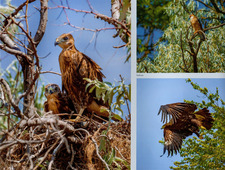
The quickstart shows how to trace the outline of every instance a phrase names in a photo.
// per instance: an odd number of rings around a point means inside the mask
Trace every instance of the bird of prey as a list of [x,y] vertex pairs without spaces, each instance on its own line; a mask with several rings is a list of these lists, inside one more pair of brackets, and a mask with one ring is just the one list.
[[[95,91],[90,93],[85,89],[88,83],[84,78],[88,78],[92,80],[96,79],[103,82],[104,75],[101,71],[101,67],[91,59],[91,58],[77,50],[74,43],[74,37],[70,34],[63,34],[57,38],[54,45],[59,45],[62,49],[62,50],[59,56],[59,61],[60,69],[62,77],[62,90],[65,90],[68,95],[72,101],[77,112],[81,115],[86,108],[91,113],[95,112],[98,116],[109,117],[109,113],[106,111],[101,110],[107,110],[110,106],[102,101],[97,101],[95,98]],[[114,117],[112,117],[113,120],[118,120]]]
[[52,112],[53,114],[66,113],[71,113],[71,111],[74,111],[74,107],[72,103],[69,99],[69,98],[62,94],[60,89],[58,85],[56,84],[49,84],[45,86],[45,95],[47,99],[44,104],[44,108],[45,112],[53,111]]
[[199,34],[202,41],[205,41],[205,36],[203,32],[202,26],[199,20],[195,15],[191,14],[190,17],[190,21],[192,26],[194,30],[194,34]]
[[[176,155],[179,151],[181,147],[183,139],[184,139],[188,136],[192,135],[194,132],[199,138],[203,138],[199,135],[199,128],[207,129],[207,130],[211,129],[213,125],[213,121],[214,121],[208,109],[204,108],[196,112],[194,112],[197,108],[198,107],[194,104],[182,103],[175,103],[171,104],[163,105],[160,108],[158,115],[162,112],[162,116],[161,121],[165,122],[165,123],[162,128],[164,129],[164,147],[163,156],[165,153],[167,149],[168,153],[168,156],[173,156],[174,152]],[[167,117],[168,118],[169,116],[170,120],[168,121]]]

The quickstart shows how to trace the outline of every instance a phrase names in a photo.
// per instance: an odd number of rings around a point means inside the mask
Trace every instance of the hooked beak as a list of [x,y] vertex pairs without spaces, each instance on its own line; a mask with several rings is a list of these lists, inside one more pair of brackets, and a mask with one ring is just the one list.
[[55,46],[59,44],[60,43],[55,41],[54,46],[55,44]]
[[60,44],[62,42],[57,38],[54,44],[55,46]]
[[50,94],[53,94],[53,90],[51,88],[49,91]]

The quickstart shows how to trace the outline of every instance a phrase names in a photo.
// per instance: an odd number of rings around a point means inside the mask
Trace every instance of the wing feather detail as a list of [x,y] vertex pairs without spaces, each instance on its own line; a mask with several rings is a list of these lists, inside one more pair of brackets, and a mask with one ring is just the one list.
[[163,123],[168,122],[168,119],[172,121],[172,124],[174,124],[181,115],[186,114],[190,114],[194,112],[197,108],[195,104],[181,103],[174,103],[172,104],[162,105],[159,110],[158,115],[162,112],[161,120]]
[[173,156],[174,153],[177,154],[177,151],[178,153],[182,145],[182,140],[185,139],[185,136],[179,133],[177,133],[168,128],[165,128],[164,131],[164,139],[165,137],[164,149],[163,153],[164,155],[167,149],[168,153],[168,156]]

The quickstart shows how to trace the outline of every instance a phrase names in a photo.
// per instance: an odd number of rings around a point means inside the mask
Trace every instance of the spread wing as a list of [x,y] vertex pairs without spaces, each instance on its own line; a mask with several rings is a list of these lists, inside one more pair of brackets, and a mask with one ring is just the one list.
[[178,151],[179,152],[180,149],[182,144],[183,139],[187,138],[186,137],[186,136],[180,133],[177,133],[167,127],[164,130],[164,141],[165,139],[164,147],[163,156],[165,153],[167,149],[168,153],[168,156],[173,156],[174,152],[176,155]]
[[172,103],[174,104],[161,105],[160,109],[158,113],[158,116],[162,111],[162,115],[161,120],[162,122],[166,122],[167,123],[170,119],[172,120],[172,124],[174,124],[181,115],[185,114],[189,114],[194,112],[197,108],[195,104],[181,103]]

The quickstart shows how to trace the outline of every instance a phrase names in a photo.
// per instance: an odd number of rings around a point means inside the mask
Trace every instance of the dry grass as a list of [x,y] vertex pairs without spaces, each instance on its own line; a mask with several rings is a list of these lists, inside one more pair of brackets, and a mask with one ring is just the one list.
[[2,169],[47,169],[113,169],[117,168],[122,169],[129,169],[130,161],[130,150],[131,138],[130,125],[129,121],[125,121],[116,123],[102,122],[86,117],[86,123],[85,127],[82,122],[73,122],[70,120],[62,120],[58,117],[54,115],[48,115],[44,117],[20,121],[11,131],[7,131],[0,142],[0,162]]

